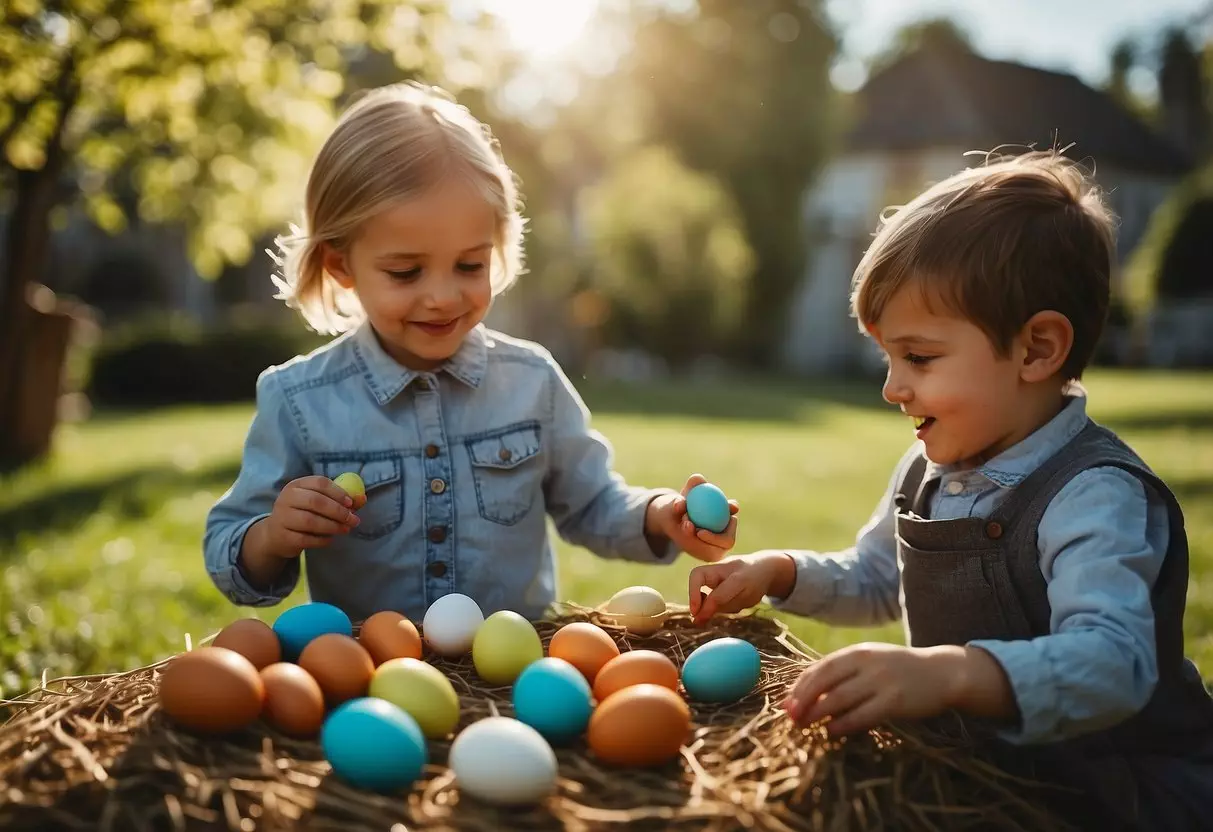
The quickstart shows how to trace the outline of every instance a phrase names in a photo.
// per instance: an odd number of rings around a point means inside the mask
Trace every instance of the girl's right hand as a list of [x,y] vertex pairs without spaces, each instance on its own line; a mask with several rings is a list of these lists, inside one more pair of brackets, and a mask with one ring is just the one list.
[[266,549],[282,558],[298,557],[303,550],[328,546],[335,536],[348,532],[360,522],[352,510],[353,499],[331,480],[322,476],[307,476],[292,481],[285,486],[274,503],[271,514],[264,522]]

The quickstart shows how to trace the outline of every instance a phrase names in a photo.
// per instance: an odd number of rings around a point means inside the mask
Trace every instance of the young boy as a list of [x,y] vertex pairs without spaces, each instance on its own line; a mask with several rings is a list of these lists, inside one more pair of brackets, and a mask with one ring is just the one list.
[[858,320],[884,351],[889,369],[882,394],[912,421],[918,439],[896,467],[884,496],[852,548],[834,553],[764,551],[698,567],[690,575],[690,604],[699,621],[754,605],[765,597],[777,608],[841,625],[869,625],[902,618],[909,646],[858,644],[830,654],[806,669],[784,702],[789,715],[803,725],[829,717],[828,730],[841,734],[867,729],[887,719],[925,719],[953,710],[1008,768],[1079,790],[1080,819],[1102,828],[1197,829],[1213,822],[1213,702],[1184,651],[1182,627],[1189,566],[1182,512],[1173,494],[1126,444],[1087,417],[1080,378],[1099,339],[1106,313],[1114,248],[1112,218],[1086,177],[1057,153],[1034,153],[961,172],[926,191],[887,220],[856,270],[851,304]]

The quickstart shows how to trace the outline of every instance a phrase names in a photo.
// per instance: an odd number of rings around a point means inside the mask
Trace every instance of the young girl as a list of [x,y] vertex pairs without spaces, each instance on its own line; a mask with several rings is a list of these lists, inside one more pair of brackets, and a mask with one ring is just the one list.
[[[420,621],[432,601],[454,591],[473,597],[487,614],[507,608],[534,619],[557,597],[555,557],[546,522],[549,515],[563,538],[605,557],[668,565],[681,550],[705,561],[719,560],[734,542],[736,520],[720,535],[695,529],[686,516],[684,495],[703,478],[691,476],[682,492],[631,487],[612,471],[610,444],[589,426],[589,411],[547,350],[488,329],[481,324],[494,298],[520,273],[522,227],[514,181],[489,130],[458,104],[434,89],[402,84],[374,90],[349,109],[320,150],[307,183],[304,227],[281,241],[279,295],[319,331],[344,334],[313,353],[264,371],[256,387],[256,412],[246,441],[240,475],[208,515],[204,543],[205,566],[217,586],[234,603],[255,606],[278,604],[299,581],[299,555],[306,550],[309,595],[342,608],[356,621],[388,608]],[[361,506],[331,480],[346,471],[361,475],[367,498]]]

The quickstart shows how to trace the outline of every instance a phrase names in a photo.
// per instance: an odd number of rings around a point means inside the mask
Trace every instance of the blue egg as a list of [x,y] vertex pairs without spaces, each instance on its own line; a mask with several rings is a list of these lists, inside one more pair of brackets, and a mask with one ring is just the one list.
[[586,728],[593,710],[591,688],[582,674],[571,664],[563,659],[548,657],[531,663],[522,672],[513,685],[513,702],[516,718],[539,732],[544,738],[553,743],[567,742],[579,736]]
[[375,791],[387,791],[407,787],[419,778],[428,760],[428,752],[424,735],[415,719],[396,705],[379,698],[364,697],[347,701],[332,711],[323,724],[320,739],[323,752],[336,774],[355,786]]
[[696,527],[719,533],[724,531],[730,522],[731,512],[727,497],[718,487],[709,483],[702,483],[689,490],[686,498],[688,516]]
[[339,608],[329,604],[316,602],[302,604],[285,611],[274,621],[273,628],[280,641],[284,658],[289,661],[296,661],[306,645],[316,637],[329,633],[338,633],[348,636],[352,635],[352,625],[348,616]]
[[709,703],[729,703],[740,699],[753,689],[759,678],[761,667],[760,655],[754,645],[739,639],[726,637],[707,642],[692,652],[685,660],[682,671],[682,682],[689,696],[698,701]]

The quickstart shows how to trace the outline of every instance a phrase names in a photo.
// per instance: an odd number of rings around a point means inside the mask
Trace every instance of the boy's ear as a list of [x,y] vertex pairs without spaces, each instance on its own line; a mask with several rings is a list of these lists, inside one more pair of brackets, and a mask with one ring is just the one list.
[[322,263],[325,270],[344,288],[349,289],[353,288],[354,282],[346,261],[345,254],[328,243],[321,243]]
[[1026,382],[1037,382],[1047,380],[1060,372],[1073,346],[1074,336],[1073,327],[1067,316],[1052,310],[1044,310],[1032,316],[1020,331],[1019,339],[1023,354],[1023,364],[1020,371],[1021,379]]

